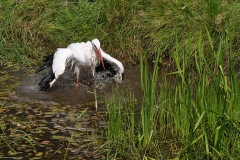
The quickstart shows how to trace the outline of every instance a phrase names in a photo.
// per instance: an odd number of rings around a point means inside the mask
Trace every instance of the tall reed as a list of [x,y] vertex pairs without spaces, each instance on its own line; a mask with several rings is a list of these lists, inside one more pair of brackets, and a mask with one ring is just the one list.
[[140,56],[140,60],[141,64],[140,63],[141,83],[143,95],[141,113],[141,123],[142,133],[140,133],[139,138],[139,147],[142,149],[146,150],[151,141],[154,131],[151,124],[152,123],[153,115],[153,109],[154,109],[156,85],[158,80],[158,64],[161,52],[159,52],[154,64],[154,68],[152,74],[149,72],[152,72],[148,69],[149,65],[146,56],[146,54]]
[[[208,41],[212,48],[211,53],[207,53],[213,58],[206,58],[206,55],[203,50],[202,36],[199,34],[198,47],[198,51],[194,53],[195,64],[191,66],[191,55],[188,48],[185,49],[183,53],[180,54],[178,48],[178,40],[176,43],[176,51],[174,55],[174,59],[178,70],[174,72],[175,78],[174,82],[164,81],[163,87],[160,91],[159,102],[160,105],[158,113],[159,127],[159,134],[166,138],[170,136],[172,140],[175,139],[182,143],[182,148],[179,153],[179,158],[184,159],[191,159],[200,158],[208,159],[215,158],[222,159],[234,157],[239,158],[237,154],[233,153],[232,151],[238,152],[239,147],[236,137],[239,133],[240,108],[238,107],[240,103],[239,98],[239,83],[236,77],[231,51],[232,41],[232,37],[230,27],[226,36],[221,38],[228,39],[228,43],[224,43],[221,40],[217,48],[212,42],[211,35],[207,28]],[[188,46],[192,45],[189,37],[188,42]],[[183,57],[179,59],[179,55],[183,55]],[[233,147],[230,143],[235,144]],[[167,101],[167,103],[163,103],[163,101]]]
[[134,112],[135,100],[134,95],[128,90],[130,89],[117,88],[120,90],[113,90],[114,94],[109,97],[106,97],[106,101],[108,113],[108,121],[109,123],[107,131],[107,155],[108,159],[115,159],[120,157],[123,158],[130,159],[133,157],[137,158],[139,155],[138,151],[135,144],[136,142],[136,135],[135,135],[137,123],[135,121],[135,110]]
[[[161,51],[158,55],[153,70],[149,69],[145,54],[141,58],[140,68],[141,74],[141,82],[143,95],[140,119],[127,122],[123,115],[126,115],[126,110],[129,106],[126,103],[122,109],[118,103],[124,101],[121,97],[119,102],[115,100],[108,104],[109,117],[109,128],[108,137],[111,140],[120,140],[121,144],[114,141],[111,145],[111,154],[113,150],[116,157],[122,157],[125,151],[125,157],[134,155],[135,158],[161,158],[165,159],[169,158],[186,159],[224,159],[239,158],[240,143],[238,138],[240,133],[240,109],[239,90],[240,86],[236,74],[232,51],[232,32],[230,27],[228,27],[227,34],[221,38],[220,42],[216,47],[213,42],[212,35],[207,28],[198,35],[198,50],[192,54],[191,48],[192,42],[190,32],[189,34],[186,48],[183,51],[179,49],[178,37],[176,33],[176,44],[173,59],[176,64],[176,71],[170,73],[166,72],[159,76],[158,71],[158,64]],[[212,49],[206,54],[205,52],[202,34],[206,34],[208,42]],[[134,128],[134,132],[129,132],[128,128]],[[130,152],[122,148],[132,148]],[[137,113],[131,110],[131,115]]]

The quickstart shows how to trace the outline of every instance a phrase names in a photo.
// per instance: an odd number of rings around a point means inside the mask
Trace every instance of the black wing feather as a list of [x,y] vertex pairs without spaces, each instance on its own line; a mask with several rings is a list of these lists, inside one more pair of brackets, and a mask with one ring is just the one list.
[[42,79],[41,80],[38,85],[40,86],[40,90],[43,91],[47,90],[50,86],[50,82],[54,79],[55,79],[55,74],[53,73],[52,66],[54,55],[47,55],[49,56],[44,56],[45,59],[42,61],[46,63],[40,67],[40,68],[35,71],[36,74],[47,68],[49,68],[49,70],[44,74]]
[[45,73],[43,78],[42,79],[39,83],[38,85],[40,86],[40,90],[43,91],[47,90],[50,86],[50,82],[54,80],[55,78],[55,74],[54,74],[52,69],[53,68],[49,69],[49,71]]
[[[101,76],[101,78],[110,78],[115,77],[118,72],[118,69],[116,69],[116,65],[115,65],[112,63],[108,61],[104,60],[103,60],[105,68],[105,71],[104,69],[102,65],[103,64],[99,64],[95,69],[96,73],[103,73]],[[122,73],[122,82],[124,79],[124,73]]]
[[108,74],[103,75],[104,77],[103,78],[109,77],[113,77],[117,74],[118,70],[114,68],[114,66],[112,64],[105,60],[103,60],[105,68],[105,71],[104,69],[102,65],[103,64],[99,64],[95,69],[96,73],[109,71],[106,73]]
[[52,66],[54,55],[47,55],[49,56],[44,56],[45,59],[42,61],[46,63],[40,67],[40,68],[35,71],[36,74],[47,68],[52,67]]

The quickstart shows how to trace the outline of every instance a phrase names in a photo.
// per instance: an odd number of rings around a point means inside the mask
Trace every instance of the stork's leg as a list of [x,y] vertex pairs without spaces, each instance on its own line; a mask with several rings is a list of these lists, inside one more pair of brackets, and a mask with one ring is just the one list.
[[89,89],[89,85],[88,87],[89,83],[89,74],[87,70],[86,79],[86,88]]
[[90,88],[88,87],[89,83],[89,70],[88,72],[87,70],[85,79],[84,83],[86,88]]
[[71,70],[73,70],[74,62],[72,59],[71,64]]
[[79,79],[80,69],[79,68],[75,66],[74,73],[76,73],[76,86],[80,85],[79,84]]
[[86,80],[87,84],[89,81],[89,75],[87,71]]
[[95,76],[95,67],[92,67],[92,74],[94,78]]

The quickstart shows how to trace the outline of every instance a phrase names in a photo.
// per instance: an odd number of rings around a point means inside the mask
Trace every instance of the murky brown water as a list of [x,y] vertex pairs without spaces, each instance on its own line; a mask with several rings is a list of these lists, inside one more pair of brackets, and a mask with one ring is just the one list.
[[[105,142],[102,131],[107,129],[107,111],[106,107],[102,101],[107,97],[111,97],[115,92],[121,88],[129,89],[131,93],[136,97],[139,106],[140,105],[142,96],[139,69],[136,68],[132,69],[126,69],[125,74],[125,79],[122,84],[118,84],[113,80],[104,80],[89,78],[89,84],[83,83],[77,88],[75,84],[75,75],[68,71],[58,79],[58,80],[49,91],[38,91],[38,84],[42,75],[28,74],[20,70],[11,72],[11,69],[1,69],[0,76],[1,76],[0,87],[0,120],[1,124],[0,137],[1,135],[0,145],[4,146],[0,151],[0,159],[59,159],[71,159],[105,159],[105,155],[106,151],[103,146]],[[95,97],[92,93],[95,89],[98,96],[98,112],[95,111]],[[10,89],[14,83],[20,83],[17,87]],[[81,79],[85,79],[84,75]]]
[[125,78],[123,83],[118,84],[112,79],[105,80],[101,79],[95,79],[90,76],[88,85],[84,80],[85,79],[84,74],[80,79],[84,81],[77,87],[75,83],[76,76],[71,71],[67,71],[62,75],[59,78],[53,86],[53,87],[46,91],[39,91],[38,84],[41,79],[42,74],[34,75],[26,75],[22,73],[17,74],[21,83],[16,89],[17,94],[20,99],[24,101],[28,100],[36,102],[48,103],[53,101],[58,103],[72,105],[79,105],[83,104],[87,102],[91,102],[95,100],[94,94],[90,93],[96,89],[96,93],[100,98],[109,95],[111,96],[113,89],[118,90],[119,86],[120,87],[128,88],[134,95],[136,99],[140,101],[142,96],[141,87],[139,67],[138,69],[137,67],[132,69],[125,69]]

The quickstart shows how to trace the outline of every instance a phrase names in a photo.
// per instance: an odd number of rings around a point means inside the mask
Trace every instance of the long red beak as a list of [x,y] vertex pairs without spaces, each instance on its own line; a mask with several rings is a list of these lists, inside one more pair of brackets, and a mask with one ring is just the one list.
[[99,57],[102,65],[105,71],[105,68],[103,60],[101,53],[101,51],[100,50],[96,50]]

